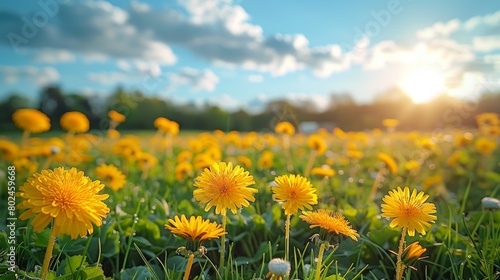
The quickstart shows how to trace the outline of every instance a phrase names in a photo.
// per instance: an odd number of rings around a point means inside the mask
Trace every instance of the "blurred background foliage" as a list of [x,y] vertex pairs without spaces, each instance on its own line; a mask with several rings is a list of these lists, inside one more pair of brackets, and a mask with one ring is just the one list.
[[213,105],[198,106],[193,103],[183,104],[176,104],[170,100],[156,96],[147,95],[139,91],[127,91],[120,87],[106,97],[89,97],[82,93],[64,92],[59,86],[49,86],[41,89],[37,100],[31,100],[17,93],[13,93],[0,101],[0,127],[2,131],[16,130],[11,120],[12,113],[19,108],[36,108],[47,114],[52,121],[52,130],[59,129],[58,120],[63,113],[69,111],[80,111],[90,119],[92,129],[106,129],[108,124],[104,123],[107,112],[112,109],[127,116],[127,121],[120,126],[121,129],[154,129],[153,123],[156,118],[162,116],[177,122],[183,130],[212,130],[263,131],[270,130],[270,120],[279,120],[283,115],[292,114],[296,122],[313,122],[325,128],[339,127],[347,131],[357,131],[366,129],[381,128],[382,119],[391,118],[400,120],[398,130],[407,131],[415,130],[424,131],[432,131],[438,129],[466,127],[475,127],[475,115],[485,112],[493,112],[500,113],[500,92],[484,92],[468,100],[462,100],[443,94],[429,102],[415,104],[400,88],[392,88],[379,94],[371,104],[358,104],[348,93],[332,94],[330,98],[330,105],[326,110],[320,111],[311,103],[305,102],[297,105],[287,100],[272,100],[259,112],[249,112],[243,109],[228,111]]

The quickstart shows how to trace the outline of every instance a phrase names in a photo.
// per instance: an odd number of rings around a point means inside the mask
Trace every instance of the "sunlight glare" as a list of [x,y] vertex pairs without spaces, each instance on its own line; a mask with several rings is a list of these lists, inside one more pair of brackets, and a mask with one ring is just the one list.
[[446,90],[443,74],[433,69],[419,69],[410,73],[401,81],[400,86],[411,98],[415,103],[421,103],[429,101]]

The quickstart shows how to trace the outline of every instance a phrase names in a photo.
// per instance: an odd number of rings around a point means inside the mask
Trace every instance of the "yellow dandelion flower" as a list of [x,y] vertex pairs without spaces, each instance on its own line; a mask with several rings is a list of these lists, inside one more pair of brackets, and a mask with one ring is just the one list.
[[388,218],[393,218],[390,224],[391,229],[392,227],[407,228],[409,236],[414,236],[416,231],[417,231],[425,236],[426,231],[437,218],[434,214],[436,213],[436,208],[434,204],[425,202],[429,197],[422,192],[417,194],[417,190],[414,189],[410,196],[409,187],[405,187],[403,191],[400,186],[396,190],[389,191],[389,195],[387,195],[383,198],[384,204],[382,204],[382,216]]
[[374,128],[373,130],[372,128],[372,132],[371,130],[373,136],[377,137],[381,136],[383,132],[382,131],[382,130],[378,128]]
[[175,168],[175,177],[177,181],[184,179],[186,176],[194,174],[193,173],[193,166],[188,162],[184,161],[179,163],[178,163]]
[[381,153],[381,152],[377,154],[377,157],[385,164],[392,174],[394,174],[394,175],[398,173],[398,167],[396,162],[393,157],[385,153]]
[[22,172],[29,173],[31,174],[36,172],[38,168],[39,164],[37,161],[33,161],[25,157],[14,159],[12,163],[15,167],[16,172]]
[[177,135],[179,132],[179,125],[178,123],[174,121],[170,121],[168,126],[165,132],[168,134],[173,135]]
[[158,159],[153,155],[149,153],[144,152],[140,152],[137,156],[137,167],[141,170],[149,169],[157,165],[158,163]]
[[195,156],[194,161],[194,167],[197,169],[202,169],[207,168],[212,165],[215,161],[212,157],[207,154],[203,153]]
[[18,155],[19,153],[19,149],[18,145],[10,141],[6,140],[0,139],[0,157],[5,160],[8,161],[14,160]]
[[404,166],[404,169],[410,172],[416,172],[421,169],[421,165],[418,161],[414,160],[410,160],[406,162]]
[[356,230],[352,229],[352,225],[349,225],[349,221],[340,213],[331,211],[331,210],[320,209],[316,211],[304,211],[299,217],[310,225],[310,228],[318,227],[325,230],[330,234],[332,233],[345,235],[356,241],[358,240],[359,235]]
[[226,233],[221,226],[215,222],[211,222],[210,220],[203,220],[201,216],[196,217],[192,216],[188,220],[183,213],[180,218],[176,215],[173,219],[168,220],[169,224],[165,224],[165,228],[169,230],[174,234],[182,237],[190,241],[196,242],[200,242],[205,240],[214,239],[218,238],[226,234]]
[[102,164],[100,166],[96,167],[94,171],[95,175],[101,179],[104,184],[113,190],[116,191],[120,189],[125,185],[126,181],[126,176],[115,166],[111,164],[110,165]]
[[312,209],[312,205],[318,204],[316,190],[306,178],[300,175],[290,174],[288,175],[283,175],[275,178],[276,187],[272,187],[273,197],[277,202],[283,202],[282,206],[286,215],[290,215],[297,214],[298,210]]
[[193,155],[190,151],[182,151],[177,155],[176,159],[177,163],[185,162],[186,161],[190,161],[192,159]]
[[337,137],[341,139],[347,138],[346,137],[347,135],[346,134],[341,128],[335,127],[333,130],[333,134]]
[[251,167],[252,166],[252,162],[250,158],[246,156],[242,155],[238,155],[240,156],[236,156],[238,157],[236,158],[238,162],[247,168]]
[[259,190],[247,187],[255,183],[252,176],[240,166],[233,167],[232,163],[219,162],[215,162],[209,168],[205,168],[202,174],[196,178],[194,185],[199,188],[194,190],[193,194],[195,199],[201,204],[205,204],[205,211],[209,211],[215,205],[215,213],[225,215],[229,208],[234,215],[241,208],[248,205],[256,199],[252,195]]
[[176,122],[163,117],[158,117],[154,122],[154,126],[158,128],[161,131],[167,134],[174,135],[178,134],[179,132],[179,124]]
[[270,151],[264,151],[258,161],[258,167],[261,169],[268,169],[272,167],[273,165],[274,156],[272,152]]
[[34,217],[31,223],[35,232],[40,232],[53,220],[53,235],[58,236],[63,234],[70,235],[73,240],[79,236],[83,237],[93,233],[93,225],[102,226],[102,218],[106,216],[109,210],[105,203],[101,201],[109,198],[107,194],[98,194],[105,186],[98,181],[93,181],[75,168],[68,170],[60,167],[53,170],[44,170],[40,173],[34,174],[20,189],[19,196],[25,200],[17,206],[20,209],[27,209],[18,217],[22,220],[28,219]]
[[70,111],[72,112],[67,112],[62,115],[60,119],[60,127],[67,131],[77,133],[84,133],[88,131],[90,127],[90,123],[89,120],[86,115],[80,112],[74,111]]
[[158,129],[162,131],[164,131],[169,124],[170,120],[164,117],[157,117],[154,122],[154,126]]
[[17,109],[12,116],[13,121],[16,126],[22,130],[31,132],[32,133],[39,133],[44,132],[49,130],[51,126],[49,117],[41,111],[34,109]]
[[107,136],[111,139],[116,139],[120,138],[120,132],[118,130],[114,129],[109,129],[107,132]]
[[422,188],[425,190],[429,189],[431,186],[435,186],[443,183],[444,180],[441,174],[437,174],[435,175],[426,177],[426,178],[422,184]]
[[472,133],[468,132],[466,132],[455,137],[453,142],[455,147],[460,147],[467,146],[473,143],[473,139],[474,137]]
[[316,167],[311,170],[311,175],[316,175],[326,177],[333,177],[336,173],[336,171],[328,166],[322,166],[320,167]]
[[488,136],[495,137],[496,137],[500,136],[500,126],[483,126],[485,127],[480,127],[481,134]]
[[407,246],[404,250],[401,257],[402,262],[407,266],[411,266],[415,264],[417,260],[419,260],[424,252],[427,250],[421,246],[418,241],[416,241]]
[[310,148],[315,151],[316,151],[317,155],[322,155],[326,152],[327,148],[326,142],[325,141],[320,135],[314,134],[310,136],[309,136],[307,144],[309,148]]
[[497,147],[497,146],[496,142],[488,138],[484,137],[479,137],[475,142],[475,149],[480,153],[486,155],[491,154]]
[[279,134],[293,135],[295,133],[295,129],[293,125],[289,122],[284,121],[278,123],[275,128],[275,132]]
[[346,155],[348,158],[359,159],[363,157],[363,152],[358,150],[347,150]]
[[118,123],[121,123],[125,121],[126,117],[118,112],[114,110],[112,110],[108,112],[108,117],[112,120]]
[[385,127],[397,127],[399,124],[399,120],[395,119],[387,118],[389,119],[385,119],[382,121],[382,125]]
[[496,113],[483,113],[476,116],[476,121],[478,125],[478,126],[482,127],[483,126],[499,126],[500,124],[500,116]]

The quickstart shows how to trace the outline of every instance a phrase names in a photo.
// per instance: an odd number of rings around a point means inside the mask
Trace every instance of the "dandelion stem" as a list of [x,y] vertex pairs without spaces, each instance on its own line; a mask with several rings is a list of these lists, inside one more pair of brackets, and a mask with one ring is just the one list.
[[288,135],[283,135],[283,141],[284,151],[286,159],[287,165],[287,170],[291,172],[294,169],[291,155],[290,146],[290,139]]
[[374,199],[381,181],[382,181],[384,174],[385,176],[386,170],[385,168],[381,168],[377,174],[371,190],[369,198],[371,202]]
[[45,279],[47,278],[49,266],[52,255],[53,248],[55,243],[56,235],[54,230],[52,230],[48,243],[44,259],[42,269],[41,275],[41,279]]
[[322,261],[325,248],[325,246],[324,242],[322,242],[319,249],[318,257],[317,262],[316,273],[315,280],[319,280],[320,279],[321,271]]
[[189,256],[187,265],[183,279],[184,280],[188,280],[189,278],[190,273],[192,266],[194,258],[194,254],[191,253]]
[[28,130],[24,130],[23,133],[22,137],[21,144],[22,147],[26,147],[28,144],[29,139],[30,135],[30,131]]
[[310,154],[309,159],[307,163],[306,168],[304,172],[304,177],[308,177],[312,168],[313,165],[316,158],[317,152],[316,150],[312,150]]
[[285,253],[284,260],[287,261],[289,260],[289,255],[290,239],[289,235],[290,231],[290,223],[291,215],[286,215],[285,230]]
[[396,280],[402,280],[402,278],[405,266],[404,265],[401,260],[402,253],[403,253],[406,231],[407,230],[406,227],[404,227],[402,233],[401,239],[400,240],[398,253],[397,257],[396,272]]
[[[219,270],[221,270],[224,268],[225,256],[225,234],[221,236],[221,246],[220,255]],[[224,213],[222,216],[222,228],[224,232],[226,231],[226,227],[227,217]]]

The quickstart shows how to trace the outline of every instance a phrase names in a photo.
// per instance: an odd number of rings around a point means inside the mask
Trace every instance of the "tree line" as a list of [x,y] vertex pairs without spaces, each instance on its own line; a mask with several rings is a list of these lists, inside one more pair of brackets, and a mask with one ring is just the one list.
[[382,127],[382,120],[388,118],[398,119],[400,123],[398,129],[407,131],[412,130],[430,131],[438,129],[469,127],[475,127],[475,115],[485,112],[495,112],[500,114],[500,92],[484,92],[474,100],[460,100],[444,94],[426,103],[414,104],[408,96],[397,87],[382,93],[370,104],[357,104],[349,94],[332,94],[329,107],[323,111],[318,111],[311,101],[298,104],[284,100],[272,100],[260,113],[251,113],[243,109],[230,112],[214,105],[197,106],[192,103],[180,105],[159,97],[146,95],[139,91],[127,91],[120,87],[107,97],[88,97],[79,93],[64,93],[59,86],[49,86],[42,89],[36,103],[18,94],[12,94],[0,102],[0,127],[1,131],[16,130],[11,120],[12,113],[19,108],[37,108],[49,116],[52,122],[52,130],[59,129],[58,121],[62,114],[68,111],[80,111],[89,117],[92,129],[107,129],[107,111],[115,110],[125,115],[127,120],[120,125],[119,129],[154,129],[153,123],[156,118],[161,116],[177,122],[183,130],[212,130],[219,129],[225,131],[272,131],[277,122],[287,120],[297,125],[307,123],[330,129],[336,126],[346,131],[357,131]]

